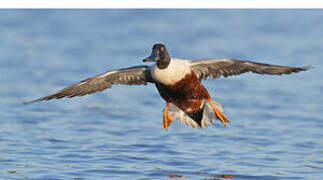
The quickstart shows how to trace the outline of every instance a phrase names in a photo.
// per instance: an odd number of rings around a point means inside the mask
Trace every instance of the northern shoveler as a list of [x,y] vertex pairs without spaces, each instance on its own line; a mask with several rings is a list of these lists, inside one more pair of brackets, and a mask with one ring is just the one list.
[[234,75],[238,75],[247,72],[251,72],[260,74],[279,75],[308,70],[310,66],[302,67],[291,67],[274,65],[244,60],[228,59],[205,59],[192,61],[190,60],[171,58],[164,44],[154,44],[151,55],[143,60],[143,62],[156,62],[151,66],[144,66],[144,65],[109,71],[102,74],[84,80],[78,83],[65,88],[57,92],[35,100],[26,103],[31,103],[39,101],[54,99],[59,99],[64,97],[71,98],[77,96],[82,96],[107,89],[112,87],[113,84],[140,85],[150,83],[154,83],[158,90],[160,95],[166,102],[166,106],[164,110],[162,127],[166,130],[173,120],[169,113],[169,108],[172,107],[173,116],[184,118],[183,122],[194,127],[204,127],[213,122],[207,115],[213,114],[215,118],[221,121],[224,126],[229,120],[222,112],[218,104],[212,101],[210,95],[200,81],[209,77],[213,79],[221,76],[228,77]]

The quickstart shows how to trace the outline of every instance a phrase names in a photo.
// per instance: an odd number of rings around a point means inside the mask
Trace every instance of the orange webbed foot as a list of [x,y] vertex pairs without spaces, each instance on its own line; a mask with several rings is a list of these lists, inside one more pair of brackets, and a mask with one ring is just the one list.
[[210,103],[215,114],[216,118],[220,120],[224,126],[224,127],[226,126],[226,122],[230,122],[230,120],[217,108],[216,107],[213,103],[211,99],[212,98],[208,98],[208,102]]
[[166,102],[166,106],[164,110],[163,117],[163,122],[162,126],[164,130],[165,128],[166,132],[168,130],[168,126],[170,125],[173,120],[171,118],[168,114],[168,109],[170,102]]

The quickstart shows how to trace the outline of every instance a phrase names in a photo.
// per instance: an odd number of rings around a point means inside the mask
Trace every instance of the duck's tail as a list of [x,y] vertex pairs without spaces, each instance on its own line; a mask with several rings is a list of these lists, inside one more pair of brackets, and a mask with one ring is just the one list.
[[[212,124],[215,119],[217,119],[216,115],[214,113],[212,106],[209,101],[205,99],[202,104],[201,108],[198,110],[193,112],[187,113],[186,113],[180,109],[175,105],[171,103],[168,110],[169,114],[173,119],[173,120],[177,120],[180,124],[182,124],[190,126],[194,128],[202,128],[207,127]],[[221,104],[217,103],[216,101],[212,101],[216,108],[223,112],[223,110]]]

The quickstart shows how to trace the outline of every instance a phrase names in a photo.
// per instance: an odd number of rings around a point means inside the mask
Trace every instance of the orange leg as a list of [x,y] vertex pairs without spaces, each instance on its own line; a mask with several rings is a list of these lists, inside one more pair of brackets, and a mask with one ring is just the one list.
[[214,111],[216,118],[220,120],[225,127],[226,123],[226,122],[230,122],[230,121],[220,110],[216,108],[211,99],[212,98],[208,98],[208,101],[211,105]]
[[170,102],[166,102],[166,106],[164,110],[163,117],[163,122],[162,126],[164,130],[165,129],[167,132],[168,128],[168,127],[172,121],[171,117],[168,115],[168,109]]

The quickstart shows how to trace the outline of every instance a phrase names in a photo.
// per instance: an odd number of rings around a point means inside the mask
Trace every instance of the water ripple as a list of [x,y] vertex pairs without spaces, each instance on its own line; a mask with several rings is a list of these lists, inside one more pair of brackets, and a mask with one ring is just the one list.
[[[170,175],[192,179],[261,179],[265,180],[298,179],[323,179],[323,151],[322,84],[320,79],[323,53],[321,36],[323,31],[321,10],[1,10],[0,31],[1,46],[0,61],[0,110],[0,179],[85,179],[168,179]],[[158,41],[167,45],[172,56],[186,58],[228,57],[246,59],[253,59],[269,63],[301,66],[310,64],[316,67],[312,70],[288,76],[262,76],[249,73],[235,77],[203,81],[212,97],[222,104],[231,123],[224,128],[219,121],[212,127],[202,130],[183,127],[174,122],[166,133],[161,127],[163,102],[154,86],[130,86],[116,85],[109,90],[84,97],[43,102],[25,106],[22,102],[42,96],[91,76],[113,69],[140,64],[142,59],[150,53],[151,45]]]

